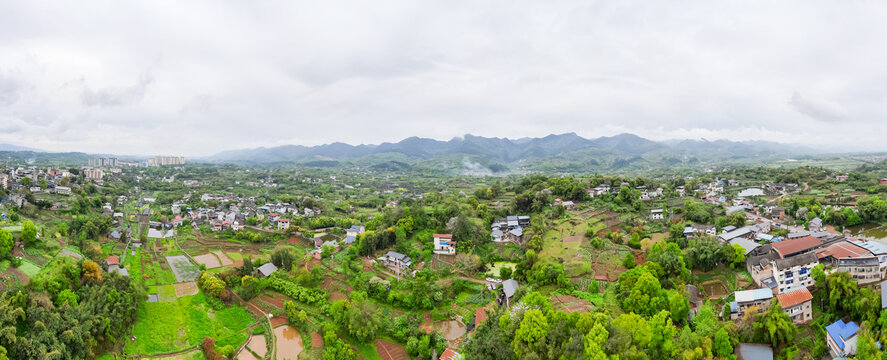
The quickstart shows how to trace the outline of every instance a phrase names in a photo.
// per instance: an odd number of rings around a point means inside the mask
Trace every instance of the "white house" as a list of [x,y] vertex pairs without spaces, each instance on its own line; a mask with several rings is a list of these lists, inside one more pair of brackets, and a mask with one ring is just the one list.
[[452,240],[452,234],[434,234],[433,237],[434,248],[433,252],[436,254],[449,255],[456,255],[456,242]]
[[284,230],[288,229],[290,224],[289,219],[284,219],[280,218],[282,219],[277,219],[277,224],[278,230]]
[[855,322],[844,323],[842,320],[838,320],[826,327],[826,339],[828,347],[832,356],[836,358],[840,357],[843,358],[850,357],[856,354],[857,346],[857,335],[859,328]]
[[664,213],[663,209],[654,209],[650,211],[650,213],[649,218],[655,220],[660,220],[664,219]]

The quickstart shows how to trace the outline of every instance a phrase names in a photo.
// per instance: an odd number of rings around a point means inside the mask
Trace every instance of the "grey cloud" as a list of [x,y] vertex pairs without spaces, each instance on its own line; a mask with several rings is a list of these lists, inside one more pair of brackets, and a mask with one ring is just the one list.
[[[558,0],[542,3],[525,0],[455,3],[445,0],[368,2],[361,0],[326,2],[273,0],[258,2],[196,0],[177,3],[154,2],[95,5],[63,2],[49,7],[32,2],[0,2],[0,69],[15,69],[14,77],[0,78],[0,119],[15,119],[20,132],[1,141],[25,139],[46,150],[151,153],[158,147],[183,155],[210,154],[226,149],[287,144],[376,143],[417,136],[445,139],[464,134],[518,138],[568,132],[593,137],[629,132],[655,139],[677,137],[780,141],[788,138],[802,141],[851,143],[858,148],[884,150],[880,136],[887,131],[883,106],[887,90],[887,49],[876,34],[887,33],[887,8],[871,2],[788,1],[771,3],[688,1],[679,5],[636,0],[614,1]],[[839,123],[850,118],[871,130],[860,134]]]
[[798,92],[794,92],[789,102],[789,103],[796,111],[813,119],[825,122],[834,122],[842,119],[842,111],[835,105],[823,102],[812,101],[803,97]]
[[15,79],[0,74],[0,107],[4,107],[12,105],[18,101],[23,87],[21,83]]
[[111,107],[131,104],[140,101],[145,95],[147,87],[152,83],[153,79],[149,73],[140,77],[137,83],[131,86],[119,87],[110,87],[97,90],[93,90],[88,88],[84,89],[81,95],[81,99],[84,105],[92,107]]

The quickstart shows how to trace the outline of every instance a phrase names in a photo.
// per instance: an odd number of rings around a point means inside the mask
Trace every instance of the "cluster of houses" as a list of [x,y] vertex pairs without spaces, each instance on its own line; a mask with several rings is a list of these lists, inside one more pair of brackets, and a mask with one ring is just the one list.
[[[816,265],[823,264],[826,273],[845,272],[861,286],[881,281],[882,308],[887,308],[887,282],[883,282],[887,274],[887,245],[874,241],[845,237],[831,233],[806,231],[790,234],[787,239],[762,245],[744,237],[739,237],[728,240],[751,248],[746,263],[747,269],[759,288],[734,292],[735,301],[729,303],[732,320],[742,318],[751,309],[761,311],[769,307],[775,298],[796,325],[812,321],[812,296],[808,288],[815,285],[811,272]],[[856,353],[856,337],[859,327],[852,321],[847,323],[839,320],[826,327],[828,346],[832,357],[850,357]]]
[[[21,184],[23,179],[27,177],[32,180],[32,185],[26,188],[33,193],[49,193],[70,194],[72,188],[60,185],[63,179],[71,177],[71,173],[67,170],[53,167],[45,168],[40,168],[32,166],[27,168],[18,168],[0,169],[0,188],[7,189],[15,191],[25,187]],[[43,180],[47,183],[45,188],[35,185]]]
[[491,237],[493,241],[497,243],[510,242],[521,244],[523,233],[523,229],[530,225],[530,216],[508,216],[505,218],[500,218],[493,221],[491,225]]

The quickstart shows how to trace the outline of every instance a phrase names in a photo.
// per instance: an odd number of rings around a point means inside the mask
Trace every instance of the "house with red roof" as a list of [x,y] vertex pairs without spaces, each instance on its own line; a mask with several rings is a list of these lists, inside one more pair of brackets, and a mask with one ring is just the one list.
[[785,313],[787,313],[795,324],[802,324],[812,320],[812,295],[806,287],[801,286],[796,288],[790,289],[783,293],[776,295],[779,303]]
[[278,230],[285,230],[289,228],[290,223],[289,219],[285,219],[281,218],[277,220],[277,224]]
[[439,358],[441,360],[462,360],[463,356],[455,351],[449,348],[447,348],[441,355]]

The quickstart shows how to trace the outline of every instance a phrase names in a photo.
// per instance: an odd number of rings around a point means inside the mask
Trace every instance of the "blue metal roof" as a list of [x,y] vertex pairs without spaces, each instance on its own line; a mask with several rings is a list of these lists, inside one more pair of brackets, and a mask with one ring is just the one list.
[[831,324],[826,327],[826,330],[829,335],[835,342],[839,348],[843,350],[845,346],[844,340],[848,339],[856,335],[859,328],[857,324],[852,321],[848,323],[844,323],[841,319]]
[[847,241],[868,251],[876,255],[887,254],[887,246],[879,242],[875,241],[863,241],[856,239],[848,239]]

